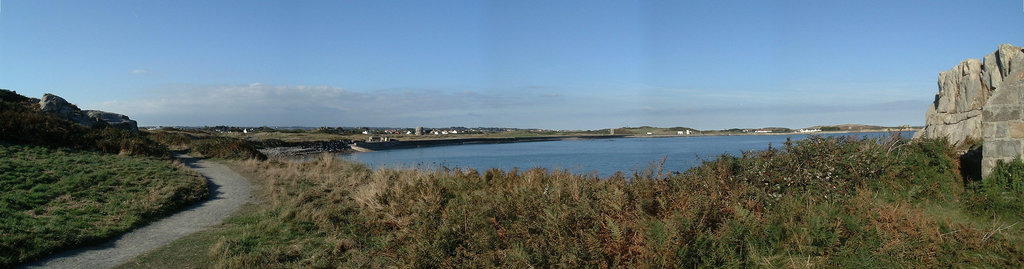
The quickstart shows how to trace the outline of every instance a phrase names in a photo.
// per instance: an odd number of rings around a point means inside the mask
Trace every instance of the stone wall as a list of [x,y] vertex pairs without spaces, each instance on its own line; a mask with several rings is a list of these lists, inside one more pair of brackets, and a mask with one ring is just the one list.
[[983,111],[983,135],[984,139],[982,151],[982,177],[987,176],[995,166],[998,161],[1011,161],[1024,155],[1024,113],[1024,79],[1004,84],[989,101]]
[[998,161],[1011,161],[1024,155],[1024,48],[1007,45],[1001,45],[998,51],[985,58],[986,63],[992,61],[999,72],[993,74],[991,79],[996,88],[994,95],[989,99],[983,110],[983,152],[981,171],[983,177],[989,174]]

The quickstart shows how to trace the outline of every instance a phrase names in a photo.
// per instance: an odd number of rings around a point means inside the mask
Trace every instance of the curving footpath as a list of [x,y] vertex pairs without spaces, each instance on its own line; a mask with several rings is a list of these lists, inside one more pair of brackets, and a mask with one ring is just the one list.
[[179,155],[178,158],[188,167],[198,172],[208,179],[211,192],[211,199],[143,227],[139,228],[101,245],[59,253],[46,259],[26,266],[25,268],[109,268],[125,262],[136,256],[167,244],[177,239],[220,223],[250,199],[250,184],[248,180],[221,164],[205,160],[200,160],[184,155]]

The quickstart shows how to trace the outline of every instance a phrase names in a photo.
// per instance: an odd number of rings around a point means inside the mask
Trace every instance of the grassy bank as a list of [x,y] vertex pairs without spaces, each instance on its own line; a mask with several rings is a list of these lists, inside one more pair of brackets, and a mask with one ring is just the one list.
[[132,266],[145,267],[169,260],[188,260],[174,266],[197,265],[204,267],[530,267],[827,267],[1020,267],[1024,262],[1022,225],[1024,164],[1004,165],[991,177],[979,182],[965,182],[960,178],[954,149],[942,140],[882,140],[814,137],[772,149],[735,156],[722,156],[682,173],[662,173],[656,166],[628,177],[618,175],[603,179],[582,177],[557,171],[389,170],[376,170],[327,156],[312,162],[255,161],[237,162],[237,168],[261,181],[264,202],[230,220],[220,229],[190,237],[195,241],[176,244],[136,261]]
[[0,144],[0,267],[7,267],[41,257],[62,250],[105,240],[175,211],[185,206],[205,199],[209,192],[204,178],[180,165],[160,159],[41,147]]

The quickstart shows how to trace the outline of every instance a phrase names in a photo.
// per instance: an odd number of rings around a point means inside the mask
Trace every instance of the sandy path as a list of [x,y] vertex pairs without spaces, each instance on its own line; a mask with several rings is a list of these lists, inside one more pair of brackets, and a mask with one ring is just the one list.
[[211,196],[209,200],[130,232],[101,245],[64,252],[29,265],[25,268],[109,268],[123,263],[136,256],[167,244],[176,239],[220,223],[250,199],[251,186],[248,180],[234,172],[224,165],[205,160],[198,160],[181,154],[179,157],[188,167],[197,171],[210,181]]

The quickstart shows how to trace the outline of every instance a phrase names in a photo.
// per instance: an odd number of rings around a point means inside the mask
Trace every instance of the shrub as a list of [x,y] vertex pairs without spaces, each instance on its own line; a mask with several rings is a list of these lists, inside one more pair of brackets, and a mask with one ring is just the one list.
[[253,146],[243,140],[217,137],[218,138],[207,138],[194,141],[191,145],[193,152],[197,152],[205,157],[209,157],[229,159],[251,159],[266,160],[267,156],[260,152]]
[[981,188],[986,199],[984,200],[990,210],[1006,210],[1020,213],[1024,208],[1024,163],[1018,158],[1010,162],[1004,162],[1000,160],[989,175],[982,180]]
[[896,171],[892,182],[879,182],[890,184],[878,187],[892,189],[905,198],[955,199],[964,191],[964,181],[959,175],[957,164],[958,160],[956,151],[946,139],[918,139],[902,145],[894,157],[898,160],[900,169]]
[[261,140],[258,140],[249,142],[255,147],[258,148],[266,148],[283,147],[290,146],[290,144],[282,140],[278,139],[265,139]]
[[191,134],[168,130],[162,130],[164,131],[143,132],[147,137],[156,142],[166,146],[172,150],[183,150],[188,149],[193,141],[197,139],[197,137]]
[[208,134],[200,132],[158,131],[145,132],[147,137],[171,149],[176,150],[187,151],[201,157],[210,157],[228,159],[254,159],[265,160],[267,157],[257,150],[257,143],[235,138],[221,137],[212,136]]

